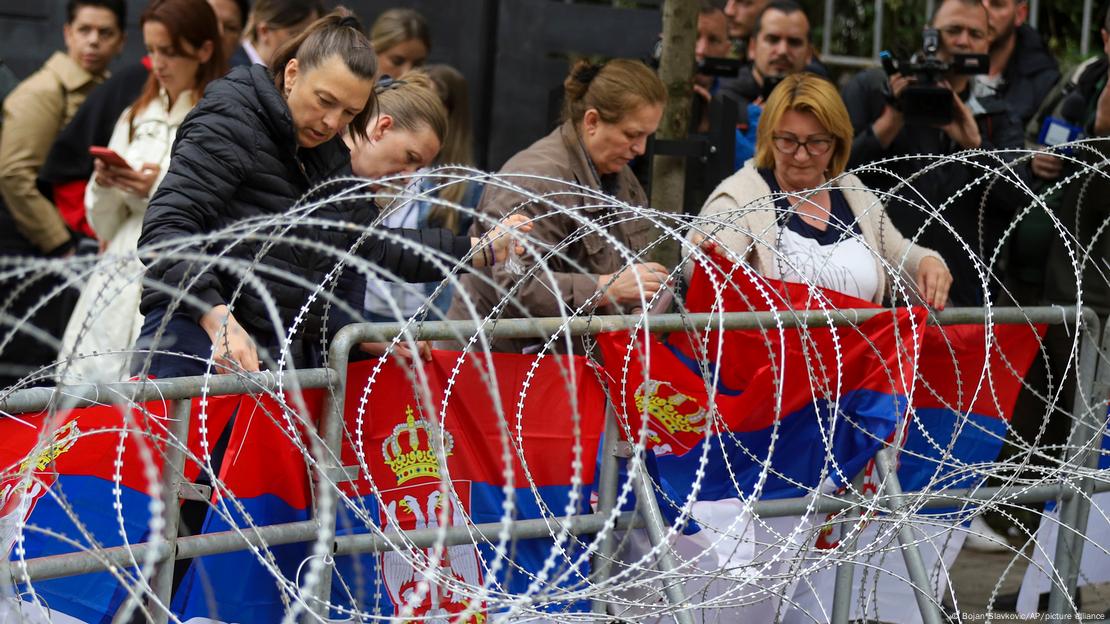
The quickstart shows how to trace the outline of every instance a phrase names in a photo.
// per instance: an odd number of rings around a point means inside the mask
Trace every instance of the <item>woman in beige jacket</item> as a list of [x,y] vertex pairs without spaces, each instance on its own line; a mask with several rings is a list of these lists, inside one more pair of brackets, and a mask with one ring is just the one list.
[[747,262],[759,275],[824,287],[880,304],[892,288],[887,273],[908,274],[922,300],[942,310],[953,279],[942,258],[935,252],[906,240],[891,223],[881,202],[855,175],[844,173],[853,136],[849,116],[835,87],[825,79],[809,73],[789,75],[771,94],[759,124],[755,157],[717,187],[701,211],[702,219],[690,234],[692,240],[710,239],[735,259]]
[[[644,153],[647,138],[658,128],[666,93],[660,79],[639,61],[616,59],[599,66],[584,61],[577,63],[565,81],[564,123],[550,134],[509,159],[498,178],[525,189],[532,196],[542,196],[547,201],[531,201],[528,195],[494,183],[488,184],[479,205],[479,211],[496,220],[514,212],[530,216],[533,226],[530,239],[538,243],[535,249],[545,259],[542,267],[534,268],[531,255],[520,258],[527,269],[536,269],[524,277],[500,267],[463,277],[448,314],[452,320],[487,316],[505,300],[498,317],[555,317],[594,312],[611,313],[640,306],[660,289],[669,272],[661,265],[643,260],[639,255],[654,238],[652,222],[638,216],[633,208],[647,205],[646,195],[627,163]],[[497,351],[519,352],[536,347],[537,340],[498,339],[490,346]],[[587,195],[583,188],[613,196],[625,207]]]

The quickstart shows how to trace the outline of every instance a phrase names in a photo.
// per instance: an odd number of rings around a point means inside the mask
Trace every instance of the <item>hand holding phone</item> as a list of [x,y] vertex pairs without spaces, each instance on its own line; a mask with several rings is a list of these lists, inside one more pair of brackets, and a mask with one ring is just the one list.
[[89,153],[95,158],[100,160],[110,166],[128,169],[132,169],[125,159],[113,150],[105,147],[95,146],[90,146]]

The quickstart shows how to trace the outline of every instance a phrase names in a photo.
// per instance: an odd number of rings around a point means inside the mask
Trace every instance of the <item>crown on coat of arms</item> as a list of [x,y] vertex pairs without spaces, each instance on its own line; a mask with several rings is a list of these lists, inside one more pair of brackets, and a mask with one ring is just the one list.
[[[416,419],[412,407],[408,406],[406,410],[406,421],[396,426],[390,436],[383,441],[382,447],[383,457],[386,463],[397,478],[398,485],[417,478],[428,477],[436,479],[440,478],[439,462],[431,435],[432,430],[426,421]],[[453,439],[450,433],[443,429],[442,434],[444,456],[452,455]]]
[[662,425],[669,434],[682,433],[704,433],[707,426],[707,413],[693,398],[678,392],[669,384],[653,380],[649,380],[641,384],[634,396],[637,408],[641,413]]
[[74,445],[81,434],[80,430],[77,426],[77,420],[73,419],[53,432],[52,439],[47,444],[32,451],[21,463],[19,467],[20,473],[32,468],[38,471],[45,470],[47,466],[67,451]]

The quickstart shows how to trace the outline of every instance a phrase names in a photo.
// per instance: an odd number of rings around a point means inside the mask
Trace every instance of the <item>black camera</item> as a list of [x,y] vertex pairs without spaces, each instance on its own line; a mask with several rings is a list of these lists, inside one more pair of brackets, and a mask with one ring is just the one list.
[[989,69],[989,56],[985,54],[954,54],[950,63],[939,59],[939,31],[934,28],[926,28],[923,32],[923,48],[907,61],[900,61],[894,58],[889,51],[883,51],[880,55],[883,67],[888,76],[897,73],[915,79],[904,88],[896,103],[905,116],[907,123],[942,125],[948,123],[953,119],[954,109],[951,90],[938,84],[947,73],[970,75],[987,73]]

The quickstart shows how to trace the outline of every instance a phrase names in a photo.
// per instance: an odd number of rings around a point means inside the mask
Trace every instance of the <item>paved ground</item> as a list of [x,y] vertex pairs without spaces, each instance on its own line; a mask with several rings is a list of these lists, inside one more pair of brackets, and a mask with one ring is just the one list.
[[[996,592],[995,602],[999,601],[999,596],[1017,593],[1027,564],[1025,558],[1019,556],[1016,561],[1013,553],[991,554],[973,552],[965,549],[961,552],[951,572],[952,582],[961,610],[961,619],[965,622],[987,622],[986,613],[992,594]],[[1110,608],[1110,584],[1085,586],[1082,591],[1082,609],[1085,621],[1101,621],[1105,619],[1105,611]],[[990,621],[1004,622],[1021,621],[1015,613],[994,611]],[[1054,621],[1042,617],[1033,621]]]

